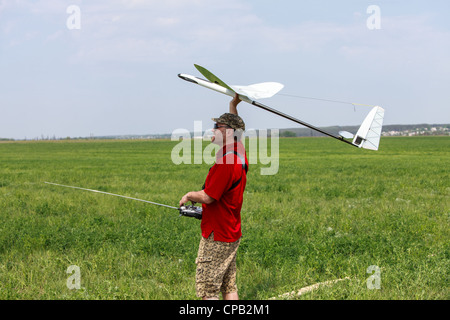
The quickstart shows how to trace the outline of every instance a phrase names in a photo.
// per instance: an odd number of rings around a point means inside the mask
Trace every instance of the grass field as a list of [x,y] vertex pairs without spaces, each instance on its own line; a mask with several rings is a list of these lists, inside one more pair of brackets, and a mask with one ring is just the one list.
[[[278,174],[270,176],[259,175],[260,164],[250,166],[242,213],[243,235],[237,261],[240,299],[267,299],[324,281],[349,278],[332,285],[321,287],[294,299],[449,299],[450,137],[410,137],[404,138],[383,138],[378,152],[360,150],[328,138],[306,138],[280,139],[280,161]],[[19,142],[0,143],[0,299],[195,299],[195,262],[200,236],[199,220],[178,217],[177,211],[134,201],[99,194],[47,185],[42,182],[48,181],[106,191],[177,206],[180,198],[188,191],[201,189],[210,165],[174,165],[169,155],[177,141],[94,141]],[[67,268],[73,265],[80,267],[81,288],[69,290],[67,286]],[[378,266],[379,290],[367,279],[372,276],[367,271],[370,266]]]

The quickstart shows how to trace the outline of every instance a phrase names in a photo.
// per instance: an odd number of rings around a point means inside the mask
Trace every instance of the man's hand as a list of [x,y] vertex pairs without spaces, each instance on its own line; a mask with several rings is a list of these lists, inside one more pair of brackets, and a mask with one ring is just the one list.
[[234,97],[230,102],[229,109],[229,113],[235,114],[238,115],[237,109],[237,105],[243,100],[240,100],[239,96],[236,92]]
[[189,201],[189,196],[188,198],[189,193],[188,193],[184,195],[179,202],[179,205],[180,207],[184,205]]
[[193,205],[194,204],[198,202],[199,203],[210,204],[215,201],[215,199],[206,194],[202,189],[201,191],[191,192],[189,192],[183,196],[179,202],[180,207],[184,205],[188,202],[191,201]]

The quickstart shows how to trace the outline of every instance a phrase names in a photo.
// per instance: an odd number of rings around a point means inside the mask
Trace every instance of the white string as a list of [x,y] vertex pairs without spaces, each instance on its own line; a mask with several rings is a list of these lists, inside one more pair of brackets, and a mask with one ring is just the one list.
[[353,105],[355,111],[356,111],[355,107],[358,105],[359,106],[363,106],[374,107],[374,105],[363,104],[351,102],[336,100],[319,98],[302,96],[288,94],[284,94],[280,93],[277,95],[280,95],[290,97],[306,99],[322,101],[338,103],[346,104],[350,104]]

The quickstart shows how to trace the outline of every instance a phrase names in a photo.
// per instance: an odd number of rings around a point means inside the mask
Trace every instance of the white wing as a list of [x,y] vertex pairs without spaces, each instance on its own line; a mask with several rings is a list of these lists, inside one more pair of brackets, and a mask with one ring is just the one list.
[[273,96],[281,90],[284,86],[283,84],[275,82],[266,82],[245,86],[240,86],[236,85],[230,86],[235,92],[239,94],[244,95],[254,100],[265,98],[268,98]]

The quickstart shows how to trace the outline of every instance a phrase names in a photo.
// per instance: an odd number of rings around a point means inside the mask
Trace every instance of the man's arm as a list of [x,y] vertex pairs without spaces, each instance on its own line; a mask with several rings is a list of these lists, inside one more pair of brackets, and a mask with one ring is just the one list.
[[200,190],[202,191],[193,191],[189,192],[183,196],[179,203],[180,207],[187,203],[189,201],[193,202],[194,203],[199,203],[210,204],[215,201],[215,199],[211,197],[204,192],[204,190]]
[[229,113],[235,114],[238,115],[237,106],[241,101],[239,98],[239,95],[236,93],[234,97],[230,102],[229,109]]

